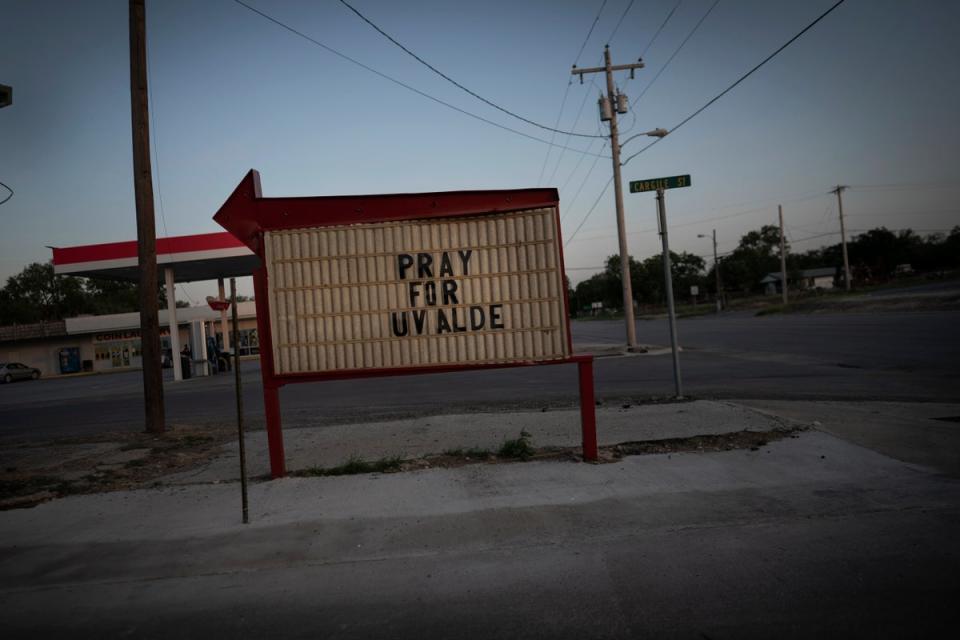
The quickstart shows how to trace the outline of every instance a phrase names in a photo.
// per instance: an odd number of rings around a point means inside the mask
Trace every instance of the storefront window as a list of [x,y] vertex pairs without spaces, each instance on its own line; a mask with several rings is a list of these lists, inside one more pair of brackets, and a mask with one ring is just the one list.
[[[256,327],[250,329],[241,329],[239,332],[239,354],[242,356],[259,354],[259,341]],[[217,332],[216,337],[218,348],[223,349],[223,336],[221,332]]]

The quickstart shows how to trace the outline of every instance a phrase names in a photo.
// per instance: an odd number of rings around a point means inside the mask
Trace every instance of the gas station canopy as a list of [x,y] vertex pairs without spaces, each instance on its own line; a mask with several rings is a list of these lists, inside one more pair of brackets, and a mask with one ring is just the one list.
[[[156,242],[157,251],[158,279],[163,282],[165,270],[172,269],[175,282],[190,282],[251,275],[254,269],[259,266],[259,259],[250,249],[228,232],[158,238]],[[138,244],[136,240],[129,241],[59,248],[53,248],[54,273],[59,274],[139,282]]]

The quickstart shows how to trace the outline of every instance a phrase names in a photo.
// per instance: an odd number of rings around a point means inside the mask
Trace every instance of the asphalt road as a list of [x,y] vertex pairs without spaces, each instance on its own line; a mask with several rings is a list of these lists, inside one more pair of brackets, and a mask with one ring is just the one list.
[[[757,317],[744,312],[680,319],[681,364],[685,395],[704,398],[833,399],[841,400],[960,401],[960,341],[956,336],[960,312],[913,312],[792,314]],[[570,406],[577,404],[576,367],[562,365],[291,385],[280,390],[285,427],[476,410]],[[90,435],[105,432],[143,429],[142,387],[139,372],[120,373],[0,385],[0,440],[13,441]],[[670,354],[599,357],[594,365],[597,397],[606,403],[670,396],[674,387]],[[235,405],[232,374],[165,385],[167,422],[174,425],[202,425],[233,420]],[[585,321],[572,323],[575,347],[621,344],[624,328],[621,321]],[[244,362],[244,403],[249,426],[262,426],[263,407],[258,362]],[[638,321],[638,340],[643,344],[669,345],[666,319]]]

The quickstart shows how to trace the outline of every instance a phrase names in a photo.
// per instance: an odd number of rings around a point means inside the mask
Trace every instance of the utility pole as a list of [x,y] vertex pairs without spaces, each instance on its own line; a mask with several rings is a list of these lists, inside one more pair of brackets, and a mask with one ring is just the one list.
[[601,120],[609,120],[615,195],[615,200],[621,270],[623,303],[627,334],[627,351],[637,350],[636,333],[629,257],[625,227],[621,176],[620,149],[618,134],[617,113],[623,114],[627,112],[627,97],[615,90],[613,79],[613,71],[629,70],[632,78],[635,69],[644,68],[644,63],[639,60],[635,63],[620,65],[612,65],[609,44],[604,49],[604,67],[578,69],[574,67],[571,73],[575,75],[579,74],[582,84],[583,74],[604,72],[606,76],[607,95],[600,98]]
[[722,302],[722,284],[719,259],[718,260],[716,233],[716,229],[713,229],[712,234],[714,255],[716,283],[716,309],[718,314],[721,312],[723,303]]
[[[716,233],[716,229],[712,229],[712,235],[714,264],[716,284],[716,311],[719,315],[722,309],[722,286],[720,270],[720,264],[718,259]],[[704,238],[708,236],[702,234],[698,234],[697,238]]]
[[843,212],[842,195],[842,191],[849,187],[843,185],[838,185],[833,191],[837,196],[839,208],[839,215],[841,231],[842,250],[844,266],[844,279],[846,292],[851,290],[851,281],[845,227]]
[[782,205],[778,205],[778,209],[780,233],[780,254],[781,270],[782,298],[784,306],[788,303],[788,286],[786,265],[785,252],[785,235],[782,209]]
[[[142,368],[146,425],[146,432],[161,433],[165,431],[165,421],[158,312],[156,242],[154,208],[149,143],[145,18],[145,0],[130,0],[129,7],[131,103],[134,183],[137,221]],[[177,326],[171,326],[171,331],[177,331]]]

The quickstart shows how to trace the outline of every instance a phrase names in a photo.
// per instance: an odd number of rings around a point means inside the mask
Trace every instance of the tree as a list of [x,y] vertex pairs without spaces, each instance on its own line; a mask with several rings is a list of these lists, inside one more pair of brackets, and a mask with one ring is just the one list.
[[[105,314],[137,311],[139,307],[138,284],[119,281],[85,278],[55,274],[52,263],[31,263],[17,275],[9,277],[6,284],[0,291],[0,325],[23,324],[58,320],[84,314]],[[163,302],[163,287],[158,284],[158,295]],[[177,306],[190,306],[178,301]]]
[[[705,261],[699,256],[687,252],[677,253],[670,251],[672,283],[674,290],[674,297],[684,297],[692,285],[699,286],[703,280],[703,271],[705,267]],[[646,259],[642,263],[646,278],[645,299],[651,302],[666,302],[664,273],[663,272],[663,254],[659,253]]]
[[97,314],[107,314],[134,311],[139,308],[139,288],[138,284],[131,282],[100,279],[87,279],[85,288],[91,299],[92,313]]
[[69,316],[89,312],[89,303],[80,278],[55,275],[52,264],[32,263],[23,269],[20,274],[8,278],[6,285],[0,292],[0,324],[23,324],[56,320]]
[[[759,230],[750,231],[742,237],[738,246],[722,263],[724,285],[729,289],[737,289],[747,292],[759,290],[760,282],[768,273],[780,270],[779,254],[780,246],[780,228],[773,225],[765,225]],[[786,242],[785,247],[790,248]]]

